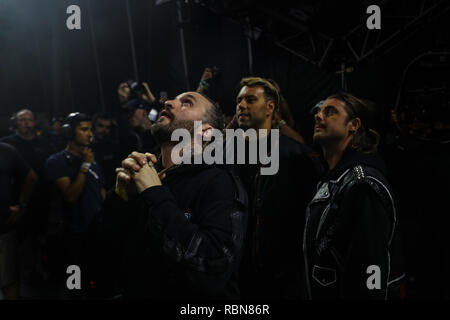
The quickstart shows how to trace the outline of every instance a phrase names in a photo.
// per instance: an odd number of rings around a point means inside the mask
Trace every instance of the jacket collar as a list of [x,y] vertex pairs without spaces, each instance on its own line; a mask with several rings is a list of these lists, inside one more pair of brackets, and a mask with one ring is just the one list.
[[[179,165],[175,165],[167,170],[165,173],[166,173],[166,178],[163,180],[167,182],[175,179],[175,180],[183,176],[193,176],[198,173],[205,170],[206,169],[219,166],[219,165],[214,164],[210,165],[204,164],[183,164]],[[161,170],[156,170],[159,171]]]
[[386,170],[384,162],[377,154],[365,154],[357,151],[351,150],[346,150],[343,155],[336,166],[336,167],[326,173],[324,180],[337,180],[346,170],[359,165],[364,165],[378,169],[381,173],[385,174]]

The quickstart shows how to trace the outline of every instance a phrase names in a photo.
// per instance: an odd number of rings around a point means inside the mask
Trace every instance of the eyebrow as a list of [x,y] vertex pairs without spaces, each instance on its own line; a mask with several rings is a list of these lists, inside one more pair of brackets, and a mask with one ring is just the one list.
[[248,95],[239,96],[235,99],[238,101],[239,99],[250,98],[248,97],[257,98],[257,96],[253,94],[246,94]]
[[197,102],[196,98],[192,95],[191,94],[187,94],[182,96],[178,99],[187,98],[185,97],[190,98],[193,100],[195,101],[193,102]]
[[319,111],[328,109],[332,108],[337,111],[339,112],[338,108],[336,106],[329,104],[330,105],[322,106],[323,105],[317,106],[317,105],[311,109],[310,113],[314,115],[319,112]]

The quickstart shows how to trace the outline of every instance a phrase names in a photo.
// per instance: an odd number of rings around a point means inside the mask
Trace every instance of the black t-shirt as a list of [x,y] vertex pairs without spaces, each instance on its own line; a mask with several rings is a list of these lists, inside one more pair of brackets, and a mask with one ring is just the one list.
[[41,137],[37,137],[32,140],[27,140],[20,138],[18,135],[14,134],[3,138],[0,141],[11,145],[15,147],[22,157],[33,169],[37,174],[40,178],[44,172],[44,166],[45,162],[51,154],[55,153],[50,144],[46,139]]
[[[83,189],[76,203],[72,205],[64,200],[62,210],[63,210],[65,226],[69,232],[76,233],[83,233],[87,232],[91,223],[98,218],[98,214],[101,208],[103,200],[101,194],[101,189],[103,185],[103,179],[98,164],[94,162],[88,171]],[[45,168],[46,168],[45,177],[53,183],[58,179],[64,177],[69,177],[72,183],[76,179],[82,163],[82,158],[76,156],[66,150],[63,150],[53,155],[47,160]],[[58,192],[58,196],[62,197],[62,193]]]
[[9,215],[9,211],[8,207],[13,204],[12,185],[17,184],[21,184],[29,172],[30,168],[13,146],[0,142],[0,232],[5,232],[5,227],[4,223]]
[[[34,188],[34,191],[29,203],[28,210],[33,213],[25,217],[29,220],[27,225],[34,229],[41,229],[45,227],[47,216],[50,193],[49,183],[44,178],[44,166],[45,162],[50,156],[52,154],[56,152],[54,147],[52,144],[46,137],[38,136],[31,140],[26,140],[21,138],[16,134],[14,134],[1,139],[2,142],[7,143],[15,147],[21,156],[35,172],[39,178]],[[14,201],[17,201],[20,191],[19,186],[16,185],[12,192]]]

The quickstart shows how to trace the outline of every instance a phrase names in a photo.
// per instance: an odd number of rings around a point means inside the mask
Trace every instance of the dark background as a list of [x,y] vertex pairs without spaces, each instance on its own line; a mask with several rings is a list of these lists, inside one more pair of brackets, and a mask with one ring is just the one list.
[[[262,30],[261,37],[252,42],[253,74],[273,78],[279,83],[303,134],[310,136],[308,111],[316,102],[341,88],[340,74],[336,74],[343,60],[354,70],[346,74],[347,90],[357,95],[377,102],[383,111],[393,108],[405,66],[419,54],[430,51],[446,51],[449,47],[448,37],[449,23],[446,1],[243,1],[194,1],[182,2],[183,25],[178,22],[176,0],[157,5],[151,0],[128,0],[131,20],[127,14],[127,0],[2,0],[0,4],[0,62],[1,132],[6,134],[7,120],[11,113],[26,106],[36,112],[45,112],[50,116],[64,116],[73,111],[92,113],[101,110],[113,111],[117,104],[117,85],[124,80],[135,77],[147,82],[157,98],[160,91],[167,91],[170,97],[188,89],[195,90],[205,66],[218,66],[222,73],[210,93],[220,102],[226,113],[233,114],[237,84],[241,78],[250,74],[245,19],[248,15],[252,24]],[[350,37],[355,48],[363,46],[366,33],[367,5],[378,2],[382,12],[382,30],[371,30],[367,49],[372,49],[374,39],[380,36],[381,41],[403,28],[404,32],[366,58],[356,61],[341,39]],[[303,35],[292,40],[290,48],[302,53],[310,51],[308,39],[322,33],[336,40],[320,67],[276,45],[276,41],[296,34],[300,31]],[[66,25],[66,9],[71,3],[81,7],[81,30],[67,30]],[[180,26],[184,29],[190,88],[186,88],[179,33]],[[129,25],[133,30],[138,76],[134,71]],[[325,51],[322,43],[316,42],[317,53],[311,55],[317,62]],[[289,14],[293,9],[300,10],[307,15],[302,21]],[[347,34],[357,25],[363,25],[353,38]],[[98,56],[98,75],[95,57],[95,48]],[[429,15],[419,15],[429,7]],[[418,22],[406,27],[416,17]]]
[[[424,95],[419,102],[421,109],[431,111],[434,117],[449,123],[448,84],[448,55],[439,55],[413,68],[402,84],[402,74],[413,59],[426,52],[449,52],[449,1],[430,0],[340,1],[319,0],[289,1],[213,1],[201,0],[179,2],[184,22],[179,24],[176,0],[159,5],[149,0],[0,0],[0,136],[8,135],[8,119],[13,112],[26,107],[37,113],[45,113],[49,116],[64,116],[71,112],[78,111],[91,114],[103,110],[115,112],[118,104],[117,89],[120,82],[132,78],[148,82],[155,96],[166,90],[170,98],[186,90],[195,90],[205,66],[217,66],[221,73],[212,85],[210,95],[219,102],[227,114],[233,114],[239,79],[250,74],[276,79],[289,104],[299,131],[309,140],[312,130],[312,119],[308,112],[316,103],[342,88],[341,76],[338,72],[343,62],[350,72],[345,73],[346,89],[357,96],[375,101],[379,108],[379,125],[386,142],[382,149],[399,202],[400,213],[403,223],[410,297],[450,297],[448,269],[450,265],[448,233],[449,155],[448,145],[421,141],[399,132],[389,119],[390,109],[404,110],[408,98],[401,94],[405,84],[426,91],[436,82],[445,89],[434,98]],[[366,7],[377,3],[381,8],[381,30],[366,30]],[[81,7],[81,30],[66,29],[67,7],[73,3]],[[186,85],[180,40],[180,27],[184,30],[189,81]],[[248,22],[262,34],[251,41],[253,68],[249,65]],[[136,59],[133,58],[129,25],[132,29]],[[334,44],[326,51],[330,38]],[[347,40],[351,43],[356,55],[349,48]],[[434,108],[433,98],[441,108]]]

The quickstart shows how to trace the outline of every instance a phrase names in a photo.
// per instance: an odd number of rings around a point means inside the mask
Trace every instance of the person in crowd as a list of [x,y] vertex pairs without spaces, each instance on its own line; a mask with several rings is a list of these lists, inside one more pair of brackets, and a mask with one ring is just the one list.
[[91,146],[96,160],[102,170],[105,182],[104,183],[107,190],[113,187],[115,183],[115,169],[119,166],[120,162],[118,157],[117,150],[119,147],[117,143],[112,137],[113,125],[113,117],[108,113],[97,113],[92,117],[93,137]]
[[275,81],[271,79],[266,79],[277,89],[280,99],[280,104],[278,109],[273,113],[272,122],[272,127],[279,129],[281,134],[285,135],[295,140],[300,143],[305,143],[304,139],[301,134],[297,132],[294,128],[295,128],[295,123],[294,119],[291,114],[288,103],[281,93],[281,90],[279,86]]
[[54,117],[51,122],[51,128],[48,135],[48,139],[54,152],[58,152],[65,148],[67,144],[67,142],[62,131],[62,126],[64,123],[64,118]]
[[49,118],[47,113],[45,112],[39,112],[35,114],[35,129],[36,133],[38,136],[47,137],[51,129],[50,119]]
[[384,163],[376,154],[380,136],[373,128],[373,116],[371,111],[361,99],[347,93],[339,93],[330,96],[314,109],[314,142],[320,145],[328,167],[327,172],[318,185],[316,194],[308,205],[304,230],[303,251],[305,263],[305,272],[307,295],[308,299],[383,299],[398,298],[404,295],[402,284],[405,279],[400,239],[398,214],[396,204],[391,187],[385,177]]
[[[22,253],[20,263],[23,267],[24,271],[24,279],[26,283],[31,283],[35,281],[39,281],[42,277],[42,270],[38,270],[42,258],[39,253],[42,248],[40,244],[43,237],[46,231],[47,223],[47,216],[50,193],[49,192],[49,185],[44,178],[44,166],[46,159],[55,151],[45,136],[37,134],[35,117],[32,111],[28,109],[22,109],[13,114],[10,120],[14,133],[0,140],[15,147],[21,156],[31,167],[38,177],[37,185],[30,201],[27,209],[29,213],[25,218],[18,231],[18,235],[20,240]],[[20,191],[19,187],[16,185],[13,191],[13,196],[17,201]]]
[[[68,266],[77,265],[83,270],[87,270],[89,249],[89,231],[102,221],[99,213],[106,193],[104,188],[102,175],[91,148],[91,142],[93,137],[91,117],[81,113],[72,113],[67,117],[65,125],[63,126],[68,142],[66,149],[50,156],[46,163],[46,178],[53,183],[56,190],[53,200],[53,207],[60,211],[60,217],[61,223],[59,232],[62,236],[61,241],[62,249],[60,253],[63,257],[60,272],[65,273]],[[89,286],[89,276],[84,275],[83,279],[82,290]]]
[[272,79],[267,79],[277,90],[279,94],[280,100],[278,111],[280,119],[281,119],[285,120],[287,125],[291,128],[295,128],[295,121],[291,113],[288,102],[287,101],[283,95],[282,95],[280,87],[276,81]]
[[201,136],[210,135],[213,129],[223,129],[222,112],[211,100],[196,92],[185,92],[165,102],[165,106],[156,122],[152,125],[152,133],[160,146],[161,156],[159,160],[152,154],[142,154],[134,152],[122,162],[122,168],[118,169],[116,189],[108,193],[103,208],[103,235],[105,251],[113,259],[106,261],[120,261],[114,265],[117,269],[111,270],[103,283],[110,284],[111,279],[118,279],[112,290],[116,296],[122,294],[125,298],[192,299],[239,299],[237,272],[245,230],[246,214],[246,194],[232,168],[219,165],[174,164],[171,154],[176,142],[171,141],[171,135],[177,129],[187,129],[193,139],[195,121],[202,121]]
[[[22,221],[32,195],[37,178],[35,172],[23,159],[15,148],[8,144],[0,143],[0,289],[5,299],[10,300],[16,300],[19,296],[19,275],[17,227]],[[20,188],[20,192],[17,203],[15,200],[11,191],[11,184],[18,184]]]
[[210,86],[210,82],[213,78],[213,71],[211,68],[207,67],[208,68],[205,68],[200,80],[200,81],[196,90],[199,93],[205,94],[208,90]]
[[[243,260],[241,268],[240,281],[244,298],[281,299],[302,299],[302,278],[303,262],[301,246],[302,228],[306,206],[312,197],[315,183],[320,172],[320,163],[316,160],[317,156],[310,149],[285,135],[279,135],[273,147],[279,148],[279,171],[273,175],[260,175],[260,169],[262,165],[259,158],[257,164],[246,164],[237,166],[249,196],[249,220]],[[245,130],[250,129],[265,130],[266,135],[259,135],[258,139],[266,139],[270,142],[273,131],[272,126],[273,117],[279,105],[279,96],[278,91],[268,80],[257,77],[243,78],[240,83],[240,90],[236,98],[236,113],[235,117],[238,127]]]
[[42,175],[46,159],[55,151],[51,149],[47,140],[37,135],[35,121],[33,112],[28,109],[22,109],[13,114],[10,120],[14,133],[1,139],[0,141],[14,146],[24,159],[40,177]]
[[155,150],[156,144],[150,133],[151,122],[149,118],[149,111],[153,109],[159,112],[162,104],[154,96],[146,82],[140,84],[133,81],[120,83],[118,90],[118,94],[120,103],[118,119],[119,159],[126,157],[132,151]]

